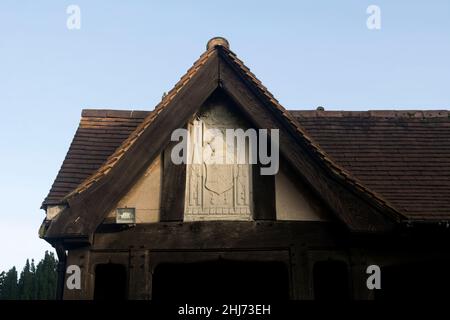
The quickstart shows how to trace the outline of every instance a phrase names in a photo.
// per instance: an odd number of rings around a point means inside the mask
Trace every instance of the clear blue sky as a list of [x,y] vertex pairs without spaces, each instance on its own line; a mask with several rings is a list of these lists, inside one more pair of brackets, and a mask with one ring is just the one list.
[[[235,51],[287,109],[311,109],[321,105],[328,109],[356,110],[379,109],[450,109],[450,1],[383,1],[379,0],[325,1],[158,1],[32,1],[2,0],[0,4],[0,106],[2,113],[0,132],[0,198],[2,206],[0,216],[0,271],[15,265],[22,269],[26,257],[40,259],[48,245],[37,237],[37,230],[45,214],[39,208],[61,164],[77,126],[82,108],[152,109],[160,99],[164,91],[168,91],[204,50],[208,39],[217,35],[226,37]],[[66,29],[67,8],[72,3],[81,8],[81,30]],[[368,30],[366,8],[373,3],[381,8],[381,30]]]

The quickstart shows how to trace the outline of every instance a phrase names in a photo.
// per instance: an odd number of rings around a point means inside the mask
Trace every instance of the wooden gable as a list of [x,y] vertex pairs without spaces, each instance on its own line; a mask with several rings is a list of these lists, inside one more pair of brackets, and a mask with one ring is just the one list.
[[[170,136],[174,129],[185,127],[191,117],[198,112],[203,103],[218,89],[225,94],[253,124],[257,128],[280,129],[280,153],[289,164],[293,171],[350,230],[357,232],[382,232],[390,230],[403,217],[380,197],[353,179],[351,175],[332,161],[321,148],[314,143],[293,118],[274,98],[228,47],[219,42],[206,51],[175,87],[130,135],[103,165],[64,199],[67,207],[49,224],[44,236],[48,241],[57,241],[62,238],[89,239],[106,216],[127,193],[156,157],[163,155],[163,170],[161,216],[163,221],[179,221],[183,211],[186,170],[184,165],[176,166],[170,163],[164,155],[165,150],[170,150]],[[255,215],[261,219],[274,219],[275,202],[264,203],[257,202],[255,206]],[[257,176],[256,179],[263,179],[257,183],[255,192],[275,194],[274,190],[260,186],[274,186],[274,176]]]

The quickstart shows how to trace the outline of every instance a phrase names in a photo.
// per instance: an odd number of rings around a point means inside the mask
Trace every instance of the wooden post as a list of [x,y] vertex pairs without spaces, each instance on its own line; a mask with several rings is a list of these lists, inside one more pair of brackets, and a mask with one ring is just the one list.
[[161,221],[182,221],[184,214],[185,195],[186,175],[186,164],[184,163],[177,165],[172,162],[171,157],[171,152],[175,143],[170,143],[163,152],[163,173],[161,195]]

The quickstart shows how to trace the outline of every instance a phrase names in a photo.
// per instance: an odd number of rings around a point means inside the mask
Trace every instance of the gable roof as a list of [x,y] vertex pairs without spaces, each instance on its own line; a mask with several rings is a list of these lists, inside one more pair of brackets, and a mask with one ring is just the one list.
[[[437,111],[342,111],[289,110],[304,129],[335,162],[352,174],[355,178],[388,201],[400,212],[412,220],[450,220],[450,112],[445,110]],[[83,110],[81,121],[63,164],[47,197],[44,201],[43,206],[59,204],[83,182],[99,169],[106,160],[139,125],[151,111],[87,110]]]
[[147,115],[135,130],[131,132],[127,139],[121,143],[119,147],[115,151],[100,168],[98,168],[94,174],[84,181],[68,195],[65,198],[71,197],[83,192],[96,182],[109,173],[110,169],[114,166],[125,153],[135,142],[142,133],[168,105],[182,88],[186,86],[199,69],[206,63],[208,59],[214,53],[214,49],[210,49],[205,52],[201,56],[179,81],[172,90],[169,91],[163,98],[161,102],[157,105],[152,113]]
[[[89,238],[103,219],[107,207],[113,204],[111,199],[120,198],[132,185],[145,169],[170,141],[170,133],[181,125],[177,122],[185,123],[191,115],[191,109],[202,105],[205,100],[216,90],[219,82],[217,69],[218,57],[214,46],[205,51],[175,86],[162,100],[151,113],[147,114],[142,121],[107,159],[104,163],[62,200],[66,207],[50,224],[44,223],[42,236],[51,243],[54,239],[65,238],[81,239],[85,241]],[[114,176],[110,171],[120,172]],[[172,105],[172,110],[167,110],[168,105]],[[105,186],[110,188],[107,191],[103,190]],[[160,128],[168,130],[163,133]],[[138,165],[134,159],[139,159]],[[174,106],[178,111],[173,110]]]
[[59,205],[65,197],[82,185],[85,180],[99,170],[99,169],[115,151],[143,121],[150,112],[146,111],[92,110],[82,110],[81,119],[77,130],[64,160],[49,193],[42,204],[42,209],[49,205]]
[[399,211],[409,218],[417,220],[450,220],[450,112],[443,110],[438,111],[378,111],[356,112],[318,111],[291,111],[301,125],[338,164],[345,168],[364,185],[381,195]]
[[111,210],[114,205],[113,201],[125,193],[146,167],[168,144],[170,135],[173,130],[183,126],[199,109],[203,103],[215,90],[222,89],[259,128],[280,128],[280,152],[293,166],[294,170],[302,176],[349,228],[355,231],[370,231],[390,229],[394,221],[398,221],[404,217],[381,197],[360,183],[348,172],[336,163],[310,138],[292,115],[278,103],[261,83],[228,47],[219,43],[209,48],[160,103],[152,113],[148,114],[130,135],[96,171],[63,199],[68,206],[50,225],[47,231],[47,238],[55,238],[70,234],[86,236],[93,233],[107,211]]

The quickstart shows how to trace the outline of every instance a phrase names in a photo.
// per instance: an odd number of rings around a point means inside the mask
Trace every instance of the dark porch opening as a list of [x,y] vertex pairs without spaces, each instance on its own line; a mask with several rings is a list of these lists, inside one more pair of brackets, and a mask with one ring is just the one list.
[[430,261],[414,262],[397,265],[386,266],[381,268],[381,290],[375,290],[375,300],[387,300],[391,301],[406,300],[443,300],[448,301],[449,297],[450,279],[450,261],[436,260],[438,261]]
[[95,271],[95,279],[94,296],[94,300],[125,300],[127,297],[127,272],[125,266],[118,264],[107,263],[109,264],[100,264],[96,266]]
[[204,262],[171,264],[161,264],[156,267],[153,277],[152,290],[152,299],[157,300],[186,301],[198,300],[221,301],[239,300],[252,301],[256,299],[260,300],[289,300],[289,274],[286,265],[280,262],[253,262],[222,260]]
[[329,301],[334,300],[350,300],[350,291],[348,270],[347,263],[340,261],[335,261],[331,260],[329,261],[320,261],[315,263],[313,272],[314,292],[314,296],[315,300],[325,300]]

